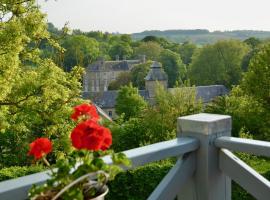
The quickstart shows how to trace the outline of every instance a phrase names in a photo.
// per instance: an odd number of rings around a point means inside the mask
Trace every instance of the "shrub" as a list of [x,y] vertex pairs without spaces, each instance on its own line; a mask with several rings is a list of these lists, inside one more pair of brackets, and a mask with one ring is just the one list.
[[265,140],[269,140],[269,134],[268,136],[269,130],[269,120],[265,120],[268,118],[269,114],[262,104],[254,98],[250,96],[246,95],[240,87],[234,87],[231,92],[229,96],[218,97],[210,104],[206,106],[205,112],[212,113],[222,114],[226,114],[232,116],[233,127],[232,128],[232,135],[238,137],[240,132],[244,130],[245,132],[249,132],[255,139]]
[[14,166],[12,167],[4,168],[0,170],[0,181],[2,181],[6,180],[20,177],[28,175],[39,172],[44,170],[44,167],[40,166],[26,166],[22,167],[18,166]]
[[[163,178],[169,171],[174,164],[170,161],[165,161],[161,162],[154,163],[131,170],[124,172],[119,174],[114,181],[110,182],[109,186],[110,190],[107,200],[145,200],[154,190]],[[242,154],[237,154],[240,158],[266,178],[270,181],[270,164],[269,159],[263,158],[241,153]],[[255,200],[255,198],[253,197],[240,186],[232,180],[232,200]]]
[[135,148],[142,146],[142,141],[144,141],[145,128],[143,127],[142,120],[139,118],[132,118],[127,121],[123,122],[122,120],[116,123],[111,125],[110,128],[112,132],[114,141],[112,147],[116,153],[117,152]]
[[115,180],[109,183],[110,191],[106,199],[111,200],[144,200],[152,193],[159,183],[168,172],[173,165],[171,161],[162,162],[154,163],[141,167],[121,173],[116,176]]

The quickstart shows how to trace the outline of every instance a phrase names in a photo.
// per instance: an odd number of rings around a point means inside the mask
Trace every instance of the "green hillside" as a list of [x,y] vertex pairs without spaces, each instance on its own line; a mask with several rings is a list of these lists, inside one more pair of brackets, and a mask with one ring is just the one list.
[[193,30],[170,30],[160,31],[156,30],[150,31],[145,31],[140,33],[136,33],[132,34],[133,39],[138,40],[150,35],[161,37],[163,37],[173,42],[182,43],[186,41],[191,41],[197,44],[210,44],[223,39],[235,39],[244,40],[250,37],[254,37],[262,39],[266,39],[270,38],[270,31],[260,31],[246,30],[224,31],[217,31],[211,32],[205,29],[195,29]]

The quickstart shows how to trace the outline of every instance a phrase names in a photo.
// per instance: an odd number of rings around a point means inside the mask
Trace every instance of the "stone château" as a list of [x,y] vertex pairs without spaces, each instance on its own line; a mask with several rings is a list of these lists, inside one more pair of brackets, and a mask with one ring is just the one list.
[[105,61],[103,58],[91,64],[86,68],[86,72],[83,79],[83,91],[86,92],[90,91],[91,92],[103,92],[108,90],[108,85],[118,77],[120,73],[130,71],[135,64],[145,63],[145,58],[143,55],[142,59],[132,60],[119,60],[118,56],[115,61]]
[[[143,61],[138,60],[133,61],[124,61],[124,68],[117,68],[123,61],[113,62],[115,61],[106,61],[102,64],[103,63],[95,64],[91,65],[88,69],[83,81],[84,85],[83,98],[89,99],[102,109],[112,118],[116,118],[115,107],[118,91],[114,90],[108,91],[107,89],[107,85],[110,81],[115,79],[119,73],[119,71],[128,71],[132,65]],[[153,62],[149,72],[145,78],[145,90],[139,90],[139,94],[148,102],[153,103],[155,95],[155,89],[157,84],[161,85],[168,90],[173,93],[178,88],[168,88],[168,77],[161,66],[158,62]],[[203,103],[207,103],[211,101],[215,97],[227,94],[228,90],[222,85],[212,85],[208,86],[199,86],[195,87],[198,100],[201,99]],[[118,71],[114,69],[120,69]],[[95,84],[96,81],[99,84]],[[97,66],[96,68],[93,66]],[[105,77],[101,76],[105,75]]]

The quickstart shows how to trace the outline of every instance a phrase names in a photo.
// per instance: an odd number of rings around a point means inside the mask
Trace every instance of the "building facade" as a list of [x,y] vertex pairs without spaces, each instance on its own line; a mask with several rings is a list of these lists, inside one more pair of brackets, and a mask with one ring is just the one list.
[[108,85],[118,77],[120,73],[130,71],[135,64],[139,64],[145,62],[144,58],[141,59],[135,60],[124,60],[106,61],[103,59],[101,59],[92,64],[91,64],[86,68],[86,72],[83,78],[83,91],[86,92],[103,92],[108,90]]
[[[153,63],[145,79],[145,90],[139,90],[139,94],[147,101],[152,104],[154,103],[155,94],[156,88],[158,84],[166,89],[171,93],[175,92],[178,88],[168,88],[168,77],[161,66],[158,62],[153,62]],[[114,90],[108,91],[107,88],[103,90],[105,87],[103,83],[99,85],[99,90],[88,90],[83,92],[83,98],[89,99],[106,112],[107,115],[113,119],[117,117],[115,110],[116,99],[119,91]],[[197,98],[201,100],[204,104],[208,103],[214,99],[215,97],[224,95],[228,93],[228,91],[225,86],[221,85],[212,85],[208,86],[199,86],[195,87]],[[104,81],[106,79],[100,79]],[[193,87],[189,89],[194,89]],[[185,88],[188,89],[190,88]]]

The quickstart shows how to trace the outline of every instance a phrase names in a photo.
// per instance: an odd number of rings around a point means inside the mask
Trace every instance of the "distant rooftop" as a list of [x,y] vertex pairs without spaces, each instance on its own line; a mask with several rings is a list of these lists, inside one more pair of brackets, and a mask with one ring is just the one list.
[[[84,99],[90,99],[96,104],[102,108],[114,108],[116,103],[116,99],[118,94],[118,90],[110,90],[112,91],[96,92],[83,92],[82,96],[83,96]],[[221,85],[212,85],[208,86],[199,86],[195,87],[197,99],[201,99],[203,103],[208,103],[216,97],[228,94],[228,90],[225,86]],[[139,94],[146,100],[150,99],[149,98],[149,94],[147,90],[139,90]],[[184,87],[182,88],[169,88],[168,90],[173,93],[180,89],[186,89],[188,90],[193,88],[191,87]]]
[[[96,104],[102,108],[114,108],[116,103],[116,99],[118,94],[118,90],[108,90],[110,91],[98,92],[84,92],[83,94],[83,98],[86,99],[90,99]],[[149,99],[149,96],[148,91],[144,90],[139,90],[140,97],[141,95],[145,100]]]
[[127,71],[133,66],[131,65],[138,64],[139,64],[143,61],[139,60],[122,60],[108,61],[101,60],[94,62],[95,63],[89,65],[87,68],[87,70],[92,71]]
[[145,78],[146,81],[153,81],[168,80],[168,76],[167,75],[162,68],[160,64],[161,63],[155,62],[154,62],[151,67],[150,70]]

